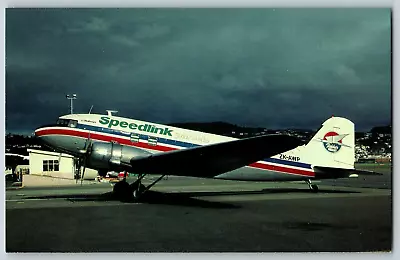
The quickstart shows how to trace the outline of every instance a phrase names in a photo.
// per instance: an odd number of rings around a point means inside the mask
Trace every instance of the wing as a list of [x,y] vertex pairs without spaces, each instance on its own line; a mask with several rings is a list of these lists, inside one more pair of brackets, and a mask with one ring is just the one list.
[[371,171],[352,169],[345,169],[330,167],[314,166],[315,174],[316,178],[344,178],[349,177],[352,175],[384,175],[381,173]]
[[193,148],[155,154],[145,157],[131,159],[131,164],[128,166],[132,172],[137,173],[178,175],[183,176],[210,177],[245,166],[257,161],[292,149],[302,144],[300,140],[294,137],[285,135],[268,135],[243,139]]

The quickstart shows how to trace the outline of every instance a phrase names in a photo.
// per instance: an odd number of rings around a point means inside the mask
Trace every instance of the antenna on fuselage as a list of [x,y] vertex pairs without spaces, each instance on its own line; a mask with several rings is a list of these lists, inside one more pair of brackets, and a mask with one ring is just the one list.
[[89,111],[89,113],[90,115],[93,107],[93,106],[94,105],[92,105]]
[[117,113],[119,111],[113,110],[106,110],[108,115],[109,116],[113,116],[113,113]]

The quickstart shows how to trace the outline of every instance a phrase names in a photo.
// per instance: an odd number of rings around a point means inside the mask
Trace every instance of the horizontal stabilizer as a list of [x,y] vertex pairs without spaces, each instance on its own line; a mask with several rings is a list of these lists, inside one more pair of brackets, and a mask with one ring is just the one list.
[[314,165],[315,175],[318,178],[344,178],[349,177],[352,175],[364,175],[368,176],[375,175],[382,175],[384,174],[372,171],[361,170],[353,169],[347,169],[331,167],[315,166]]

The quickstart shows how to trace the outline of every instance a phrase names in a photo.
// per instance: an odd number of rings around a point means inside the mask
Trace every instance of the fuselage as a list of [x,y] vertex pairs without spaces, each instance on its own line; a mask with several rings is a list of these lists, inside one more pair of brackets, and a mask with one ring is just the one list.
[[[157,153],[189,148],[236,140],[235,138],[195,131],[159,124],[110,115],[88,114],[71,114],[60,117],[56,124],[44,126],[36,129],[35,135],[56,150],[79,156],[85,147],[88,138],[94,142],[115,142],[126,146],[130,146],[142,149],[152,153]],[[313,178],[315,175],[311,164],[301,161],[299,157],[293,156],[292,150],[281,154],[255,162],[247,166],[212,177],[214,178],[236,180],[259,181],[282,181],[301,180]],[[299,147],[295,149],[300,149],[303,147]]]

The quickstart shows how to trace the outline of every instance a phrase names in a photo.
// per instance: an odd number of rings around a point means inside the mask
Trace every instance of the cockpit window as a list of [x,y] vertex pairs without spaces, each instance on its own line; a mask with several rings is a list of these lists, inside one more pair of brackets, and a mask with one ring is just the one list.
[[69,124],[67,125],[70,127],[76,127],[77,126],[77,122],[79,121],[76,120],[70,120]]
[[58,119],[57,121],[57,125],[63,126],[76,127],[78,122],[77,120],[63,119]]
[[66,126],[67,126],[70,120],[62,119],[58,119],[57,121],[57,125]]

